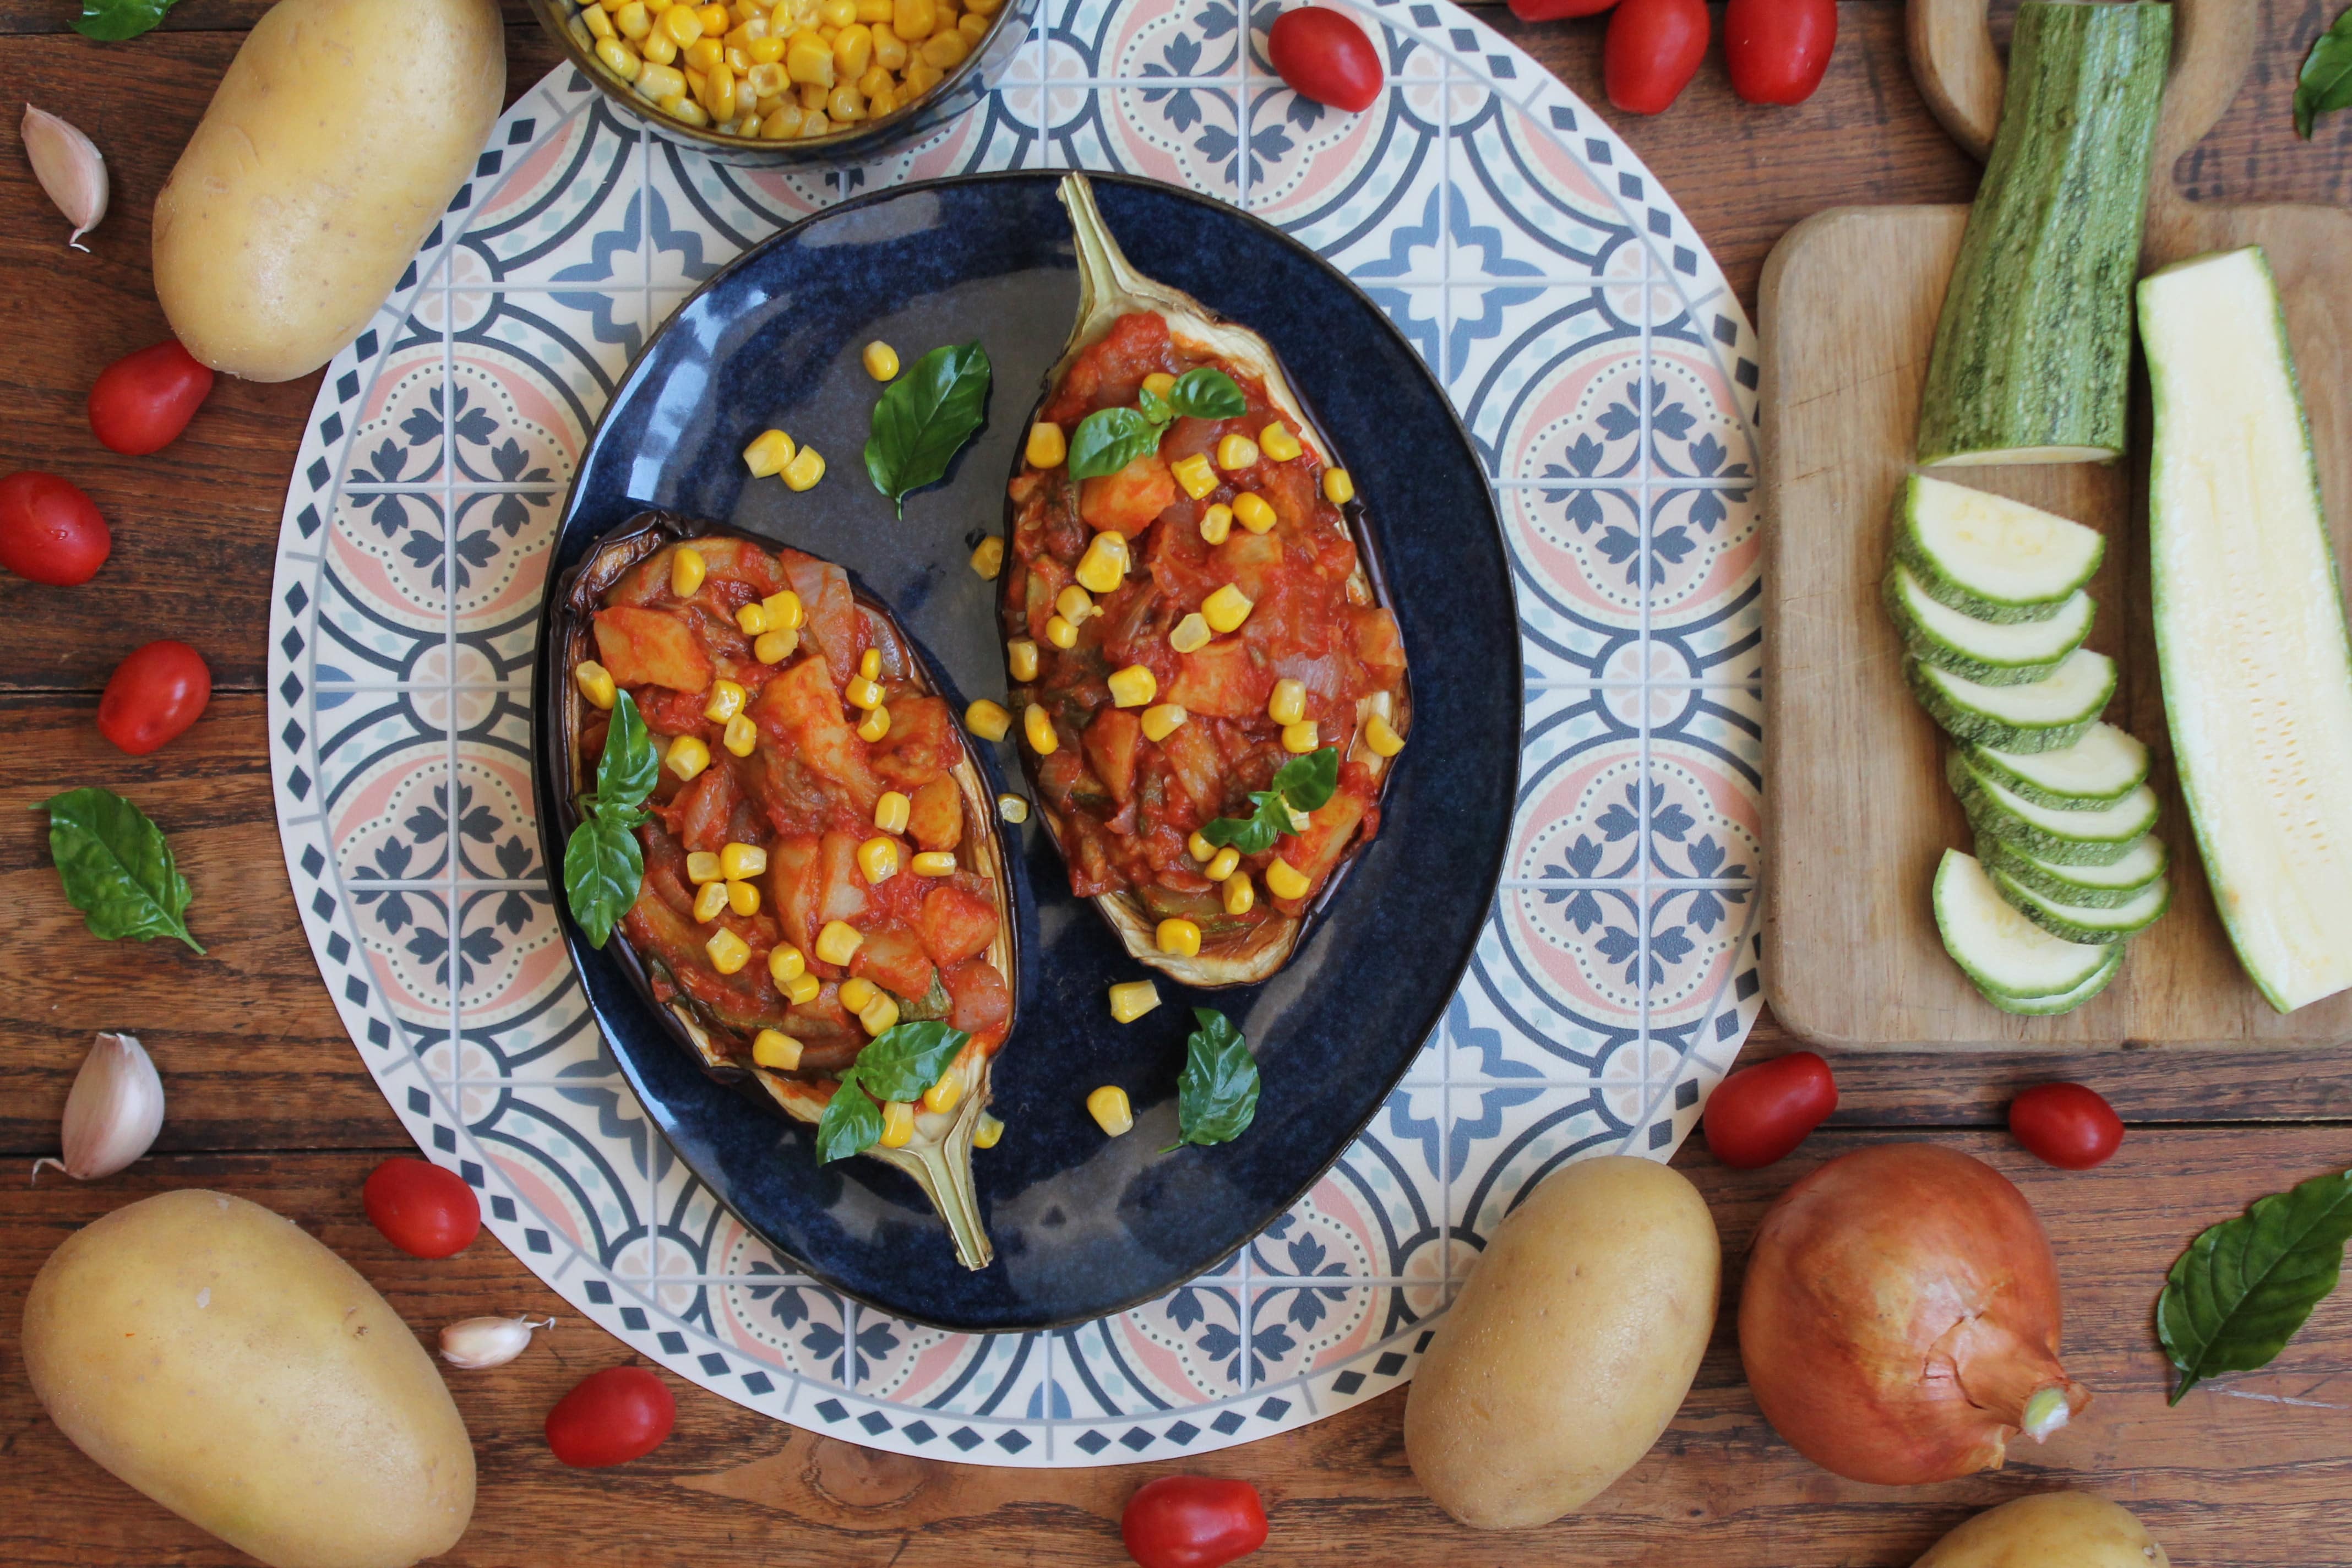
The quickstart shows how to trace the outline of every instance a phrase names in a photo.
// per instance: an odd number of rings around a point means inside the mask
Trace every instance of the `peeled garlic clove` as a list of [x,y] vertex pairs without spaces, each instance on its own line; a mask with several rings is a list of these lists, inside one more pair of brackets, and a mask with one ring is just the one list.
[[89,249],[79,243],[81,236],[96,226],[109,208],[110,182],[103,155],[84,133],[65,120],[27,104],[20,132],[38,183],[61,213],[76,226],[68,242],[76,249]]
[[552,1328],[556,1321],[552,1317],[535,1322],[528,1318],[479,1317],[450,1324],[440,1334],[440,1354],[452,1364],[470,1371],[499,1366],[517,1358],[529,1345],[533,1329]]
[[64,1111],[61,1131],[61,1159],[36,1161],[35,1174],[43,1164],[57,1165],[78,1181],[111,1175],[146,1153],[160,1131],[163,1112],[163,1092],[159,1075],[139,1039],[127,1034],[100,1033],[74,1080]]

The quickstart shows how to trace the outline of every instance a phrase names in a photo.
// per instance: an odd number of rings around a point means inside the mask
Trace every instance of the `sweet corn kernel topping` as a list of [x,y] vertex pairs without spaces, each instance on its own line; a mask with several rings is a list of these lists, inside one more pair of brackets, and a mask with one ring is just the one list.
[[1121,1136],[1132,1129],[1133,1118],[1128,1094],[1118,1085],[1103,1085],[1090,1092],[1086,1101],[1088,1111],[1106,1134],[1112,1137]]
[[965,715],[966,727],[984,741],[994,742],[1003,741],[1010,731],[1012,721],[1010,712],[1001,705],[986,699],[973,700],[968,707]]

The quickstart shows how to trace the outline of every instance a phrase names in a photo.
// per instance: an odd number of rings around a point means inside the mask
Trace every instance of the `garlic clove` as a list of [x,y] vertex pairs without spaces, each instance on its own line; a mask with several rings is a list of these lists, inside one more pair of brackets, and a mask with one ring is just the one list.
[[551,1329],[557,1321],[551,1317],[536,1322],[528,1318],[478,1317],[446,1325],[440,1334],[440,1352],[446,1361],[463,1369],[477,1370],[499,1366],[516,1359],[529,1345],[533,1329]]
[[61,1127],[61,1159],[36,1161],[35,1174],[42,1164],[57,1164],[74,1179],[86,1181],[110,1175],[131,1163],[150,1150],[161,1129],[164,1107],[163,1089],[152,1060],[136,1037],[117,1033],[100,1033],[68,1093]]
[[110,181],[103,156],[88,136],[64,119],[27,104],[20,133],[38,183],[53,203],[75,226],[68,244],[87,253],[89,247],[79,244],[80,237],[97,226],[109,208]]

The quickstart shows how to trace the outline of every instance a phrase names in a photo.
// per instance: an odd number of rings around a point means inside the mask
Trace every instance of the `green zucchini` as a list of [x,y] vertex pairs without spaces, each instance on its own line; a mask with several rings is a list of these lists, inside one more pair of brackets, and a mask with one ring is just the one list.
[[2111,461],[2126,447],[2133,281],[2137,275],[2158,110],[2170,54],[2173,7],[2167,4],[2085,4],[2025,0],[2015,19],[2000,130],[1973,205],[1939,318],[1922,399],[1917,453],[1922,465]]
[[2113,696],[2116,680],[2116,666],[2106,657],[2078,647],[2042,681],[2021,686],[1990,686],[1968,680],[1915,658],[1906,659],[1905,673],[1914,695],[1943,728],[1956,739],[2011,752],[2035,753],[2073,745],[2087,733]]
[[2048,861],[1987,834],[1978,836],[1977,853],[1989,872],[2001,873],[2058,902],[2085,908],[2116,907],[2128,902],[2168,871],[2169,857],[2164,843],[2151,835],[2143,836],[2117,860],[2106,866],[2063,864]]
[[1899,561],[1891,566],[1883,584],[1886,606],[1911,653],[1924,662],[1984,685],[2021,685],[2046,679],[2088,634],[2095,605],[2088,595],[2078,591],[2064,601],[2059,614],[2046,620],[2000,624],[1976,619],[1933,599]]
[[2105,541],[2098,531],[2013,500],[1924,475],[1909,475],[1895,501],[1894,554],[1930,598],[1975,619],[2002,624],[2049,619],[2060,615],[2096,573],[2103,560]]
[[2171,897],[2168,880],[2160,877],[2121,904],[2104,906],[2070,906],[2029,887],[2004,871],[1996,868],[1989,873],[1998,893],[2012,907],[2042,929],[2071,943],[2103,944],[2130,937],[2145,930],[2166,912]]
[[2122,967],[2127,944],[2119,941],[2105,950],[2109,955],[2090,978],[2073,990],[2052,996],[2033,998],[2015,998],[1985,993],[1986,999],[2003,1012],[2025,1016],[2052,1016],[2066,1014],[2084,1005],[2104,991]]
[[1947,778],[1977,830],[2042,860],[2062,865],[2113,865],[2129,855],[2137,840],[2154,826],[2160,805],[2153,790],[2144,784],[2115,805],[2098,811],[2063,811],[2039,805],[2017,796],[1997,782],[1975,771],[1965,751],[1954,750],[1947,759]]
[[2159,671],[2179,773],[2216,906],[2245,971],[2273,1006],[2286,1013],[2352,985],[2352,654],[2313,449],[2274,281],[2262,251],[2251,248],[2197,258],[2153,274],[2140,285],[2141,326],[2150,374],[2155,427],[2149,485],[2150,564]]
[[1948,953],[1993,1005],[2011,1013],[2063,1012],[2096,994],[2121,962],[2122,944],[2094,945],[2060,940],[2030,921],[2000,897],[1977,859],[1957,850],[1946,850],[1936,874],[1932,900],[1938,930]]
[[2101,721],[2071,746],[2035,753],[2021,753],[1972,745],[1967,749],[1973,767],[2028,802],[2061,810],[2094,810],[2114,805],[2146,782],[2150,766],[2147,745],[2120,729]]

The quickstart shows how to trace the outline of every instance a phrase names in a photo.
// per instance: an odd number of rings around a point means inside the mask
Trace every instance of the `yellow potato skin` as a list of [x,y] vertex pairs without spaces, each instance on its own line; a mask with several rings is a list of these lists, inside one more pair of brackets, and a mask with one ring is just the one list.
[[505,84],[503,35],[496,0],[280,0],[249,33],[153,206],[152,268],[157,295],[174,332],[193,355],[215,370],[257,381],[286,381],[314,371],[365,328],[472,167],[500,111]]
[[433,1363],[406,1325],[362,1276],[292,1223],[259,1205],[218,1193],[185,1189],[152,1196],[117,1210],[68,1238],[44,1264],[26,1298],[20,1341],[33,1390],[61,1430],[89,1456],[132,1487],[273,1568],[401,1568],[452,1547],[468,1524],[475,1497],[475,1461],[467,1431]]
[[2087,1492],[2060,1491],[2021,1498],[1971,1517],[1943,1537],[1915,1564],[1915,1568],[2168,1568],[2169,1557],[2135,1516],[2119,1505]]
[[1533,1529],[1583,1506],[1651,1449],[1685,1398],[1713,1329],[1720,1280],[1720,1244],[1704,1199],[1685,1178],[1661,1163],[1626,1156],[1580,1160],[1546,1180],[1501,1226],[1470,1279],[1441,1321],[1410,1387],[1403,1427],[1412,1470],[1436,1503],[1461,1522],[1483,1529]]

